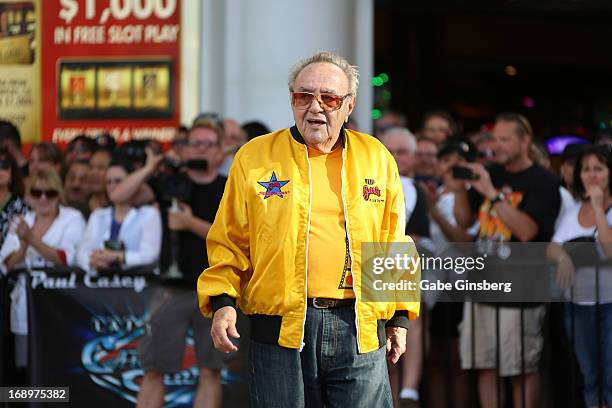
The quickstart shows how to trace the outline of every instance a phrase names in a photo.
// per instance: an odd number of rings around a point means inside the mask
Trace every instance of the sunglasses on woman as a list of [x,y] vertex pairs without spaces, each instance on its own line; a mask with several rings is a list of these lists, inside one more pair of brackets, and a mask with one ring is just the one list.
[[291,91],[292,99],[292,104],[297,108],[306,109],[311,105],[312,101],[316,99],[325,112],[330,112],[335,111],[341,108],[345,99],[352,95],[349,93],[343,96],[326,93],[317,94],[309,92],[295,92]]
[[37,199],[42,197],[43,195],[48,199],[54,199],[58,197],[60,193],[56,190],[50,189],[52,190],[45,190],[32,188],[30,192],[30,194],[32,197]]

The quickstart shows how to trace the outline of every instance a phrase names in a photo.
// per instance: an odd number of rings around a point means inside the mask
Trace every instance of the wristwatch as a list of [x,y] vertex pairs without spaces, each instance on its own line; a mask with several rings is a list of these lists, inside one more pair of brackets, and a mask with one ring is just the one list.
[[499,202],[503,201],[505,200],[505,196],[504,193],[500,192],[494,197],[494,198],[490,200],[491,206],[492,207]]

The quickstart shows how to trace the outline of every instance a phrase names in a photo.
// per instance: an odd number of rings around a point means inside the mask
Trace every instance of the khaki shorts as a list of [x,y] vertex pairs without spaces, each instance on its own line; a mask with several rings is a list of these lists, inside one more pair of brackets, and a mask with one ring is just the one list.
[[149,318],[145,328],[145,335],[142,340],[139,348],[140,362],[144,371],[152,370],[161,373],[170,373],[179,371],[187,367],[182,367],[188,329],[192,328],[197,363],[199,368],[221,369],[224,365],[224,355],[215,349],[210,333],[212,321],[204,317],[199,310],[196,290],[166,287],[155,294],[152,301]]
[[[500,347],[499,362],[499,375],[504,377],[520,375],[522,371],[522,353],[524,361],[524,373],[537,372],[543,345],[543,334],[542,327],[545,314],[545,305],[523,309],[523,344],[524,350],[521,354],[521,308],[499,307],[499,343]],[[460,343],[461,365],[463,369],[495,369],[497,364],[497,353],[496,306],[474,303],[472,317],[472,303],[467,302],[464,306],[463,320],[460,326]],[[472,345],[472,325],[474,321],[474,341]],[[472,348],[475,352],[473,357]]]

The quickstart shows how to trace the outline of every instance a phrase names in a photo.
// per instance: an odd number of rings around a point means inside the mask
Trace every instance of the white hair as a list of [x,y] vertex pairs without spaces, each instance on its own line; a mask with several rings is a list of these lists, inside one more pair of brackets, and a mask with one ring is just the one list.
[[409,129],[401,127],[393,127],[388,129],[379,136],[379,139],[384,143],[384,138],[395,137],[399,137],[405,140],[409,149],[410,153],[415,153],[417,149],[417,141],[414,135]]
[[293,91],[294,84],[297,77],[302,70],[309,65],[316,63],[330,63],[335,65],[341,69],[344,72],[348,79],[349,85],[349,93],[356,98],[359,81],[359,75],[358,68],[350,64],[344,57],[329,51],[321,51],[307,58],[301,60],[296,63],[290,71],[288,81],[288,86],[290,91]]

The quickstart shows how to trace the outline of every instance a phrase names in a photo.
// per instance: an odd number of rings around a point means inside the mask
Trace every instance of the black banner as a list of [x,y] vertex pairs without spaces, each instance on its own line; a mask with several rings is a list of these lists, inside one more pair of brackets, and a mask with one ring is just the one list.
[[[70,386],[70,406],[103,407],[132,407],[136,401],[143,374],[138,357],[138,348],[145,331],[149,302],[159,288],[158,278],[150,273],[111,273],[95,277],[88,276],[74,270],[58,271],[33,270],[29,278],[28,290],[30,385],[35,386]],[[182,368],[180,372],[165,375],[166,397],[165,407],[191,406],[198,381],[198,369],[196,363],[193,336],[189,332],[186,342]],[[242,378],[224,369],[222,375],[226,386],[245,387]]]

